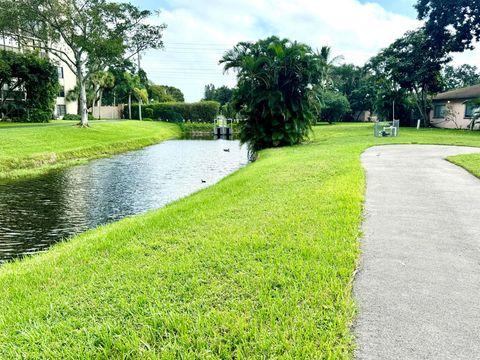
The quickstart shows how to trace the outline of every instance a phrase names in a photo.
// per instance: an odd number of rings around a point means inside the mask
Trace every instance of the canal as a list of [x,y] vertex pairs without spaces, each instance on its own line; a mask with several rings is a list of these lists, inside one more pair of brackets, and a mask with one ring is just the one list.
[[52,244],[89,229],[127,217],[163,207],[167,204],[215,183],[248,163],[247,147],[242,147],[238,141],[216,140],[172,140],[137,151],[93,161],[86,164],[50,173],[44,176],[0,185],[0,262],[48,249]]

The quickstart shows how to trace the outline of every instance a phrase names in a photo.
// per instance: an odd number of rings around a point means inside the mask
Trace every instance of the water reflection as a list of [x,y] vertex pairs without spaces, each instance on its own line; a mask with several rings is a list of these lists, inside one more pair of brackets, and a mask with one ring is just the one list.
[[141,150],[105,159],[96,160],[88,164],[53,173],[31,180],[0,185],[0,261],[43,250],[61,239],[97,226],[129,216],[162,207],[166,204],[213,184],[232,172],[245,165],[248,161],[247,150],[236,141],[176,140],[170,141]]

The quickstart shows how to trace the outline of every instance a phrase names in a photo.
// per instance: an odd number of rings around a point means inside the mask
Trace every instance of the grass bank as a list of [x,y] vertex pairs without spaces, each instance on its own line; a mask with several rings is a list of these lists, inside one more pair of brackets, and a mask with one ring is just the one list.
[[46,253],[0,267],[0,358],[182,358],[221,359],[270,358],[349,359],[355,346],[350,327],[355,314],[351,285],[359,253],[359,236],[365,180],[359,157],[368,146],[392,143],[411,143],[480,145],[480,134],[438,130],[402,130],[401,137],[394,139],[374,139],[370,125],[319,126],[311,143],[301,146],[263,151],[258,161],[228,177],[216,185],[157,211],[99,228],[56,246]]
[[79,128],[75,126],[55,126],[11,128],[7,127],[0,129],[0,181],[41,174],[54,169],[80,163],[95,158],[107,156],[117,153],[140,148],[167,139],[180,136],[181,132],[177,125],[158,122],[125,121],[113,123],[107,122],[95,122],[88,128]]
[[448,160],[457,165],[461,166],[474,175],[480,178],[480,154],[468,154],[466,155],[460,155],[449,157]]

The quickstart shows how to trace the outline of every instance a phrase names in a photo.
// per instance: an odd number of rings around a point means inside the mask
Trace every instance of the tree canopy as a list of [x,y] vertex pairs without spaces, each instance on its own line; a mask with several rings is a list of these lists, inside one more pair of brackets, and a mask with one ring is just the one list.
[[450,66],[446,66],[443,71],[442,74],[444,82],[444,91],[452,90],[453,89],[471,86],[480,84],[480,73],[479,69],[475,66],[464,64],[457,67]]
[[352,119],[356,121],[363,111],[373,111],[374,96],[376,89],[369,73],[365,67],[359,67],[352,64],[343,64],[334,67],[331,71],[333,90],[342,93],[347,98],[350,105]]
[[242,142],[248,143],[251,149],[255,151],[265,148],[297,144],[303,140],[308,135],[313,119],[309,97],[311,91],[321,80],[323,61],[308,45],[276,37],[271,37],[253,43],[242,42],[226,53],[220,63],[224,65],[225,72],[231,69],[237,71],[238,87],[234,94],[232,101],[236,110],[245,118],[240,124]]
[[231,89],[226,86],[222,86],[218,88],[216,88],[214,84],[210,84],[205,86],[204,96],[204,100],[209,101],[217,101],[223,106],[230,102],[233,96],[233,89]]
[[426,20],[425,28],[426,32],[429,36],[429,46],[439,49],[445,53],[454,52],[461,52],[467,49],[472,49],[474,42],[480,40],[480,0],[419,0],[415,6],[418,11],[418,18],[421,20]]
[[175,87],[171,86],[163,85],[158,85],[152,84],[154,85],[150,85],[150,90],[152,97],[153,101],[163,102],[167,102],[171,101],[176,102],[185,102],[185,98],[183,92],[179,89]]
[[412,94],[417,108],[422,117],[425,126],[429,125],[429,115],[431,95],[442,90],[442,85],[441,70],[444,64],[448,62],[450,58],[440,54],[437,50],[430,48],[426,40],[427,36],[423,29],[418,29],[420,30],[407,32],[404,36],[397,40],[387,48],[380,52],[377,56],[370,60],[370,68],[374,68],[377,73],[384,78],[384,85],[392,84],[392,90],[401,90],[406,91]]

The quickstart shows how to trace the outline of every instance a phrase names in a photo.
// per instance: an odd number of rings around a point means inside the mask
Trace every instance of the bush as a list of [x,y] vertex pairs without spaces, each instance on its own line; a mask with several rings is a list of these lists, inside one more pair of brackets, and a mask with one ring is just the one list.
[[[65,114],[63,118],[63,120],[68,120],[81,121],[81,115],[73,114]],[[95,120],[97,119],[90,113],[88,113],[88,121]]]
[[49,111],[36,110],[32,112],[30,116],[30,121],[33,122],[39,122],[44,123],[48,122],[52,119],[53,115],[50,111]]
[[64,120],[68,120],[79,121],[81,120],[81,116],[76,114],[65,114],[63,118]]
[[[176,122],[186,120],[184,121],[199,122],[213,122],[214,118],[219,114],[220,106],[219,102],[209,101],[201,101],[203,102],[191,103],[185,103],[173,102],[142,105],[142,112],[146,114],[146,116],[159,120],[175,121]],[[132,119],[138,119],[138,104],[132,104]],[[128,107],[125,107],[124,112],[124,117],[128,119]],[[152,116],[147,114],[147,109],[151,109],[153,112]]]
[[180,123],[184,121],[182,115],[177,112],[176,112],[169,110],[160,110],[156,112],[156,116],[155,116],[158,120],[165,121]]
[[149,108],[145,108],[144,114],[146,118],[153,118],[154,113],[153,109]]

